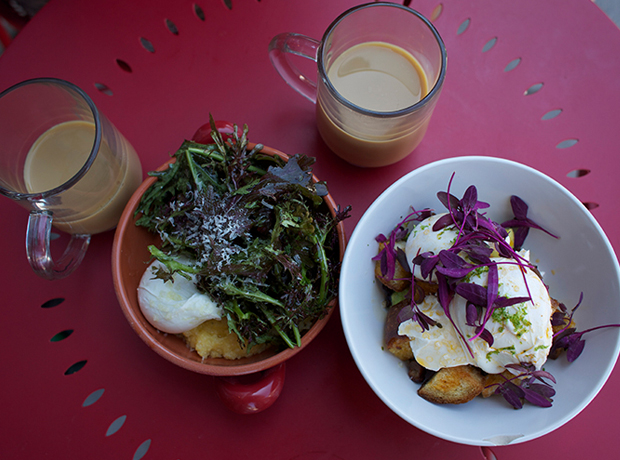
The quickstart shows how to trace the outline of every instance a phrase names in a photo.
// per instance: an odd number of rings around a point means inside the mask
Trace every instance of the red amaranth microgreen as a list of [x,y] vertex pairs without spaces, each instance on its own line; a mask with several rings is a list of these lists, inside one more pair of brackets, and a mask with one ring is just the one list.
[[583,299],[583,293],[581,293],[578,303],[572,309],[569,315],[565,305],[560,303],[560,310],[555,313],[552,317],[552,324],[555,325],[567,324],[554,334],[553,346],[550,353],[554,353],[558,350],[566,350],[566,358],[568,362],[574,362],[581,354],[585,346],[584,334],[600,329],[614,327],[620,327],[620,324],[613,324],[598,326],[581,331],[577,331],[575,327],[571,327],[573,317],[575,312],[581,304]]
[[549,372],[542,370],[537,370],[530,364],[509,364],[505,366],[511,369],[515,374],[509,378],[502,375],[504,382],[491,384],[488,388],[496,387],[495,393],[503,396],[506,401],[516,409],[521,409],[523,406],[523,400],[540,407],[551,407],[555,391],[549,382],[557,383],[555,379]]
[[514,242],[514,246],[515,250],[520,250],[529,232],[529,228],[535,228],[540,230],[557,239],[559,237],[546,230],[529,218],[527,216],[528,206],[522,199],[514,195],[510,197],[511,206],[514,216],[514,218],[503,223],[502,226],[506,228],[513,228],[515,237]]
[[[426,253],[420,254],[412,260],[414,265],[419,265],[422,277],[430,280],[434,272],[441,290],[446,290],[453,296],[456,292],[485,313],[475,323],[476,333],[469,341],[481,338],[491,345],[494,340],[491,333],[485,327],[496,309],[531,300],[531,296],[517,298],[513,301],[498,296],[499,283],[498,274],[498,264],[515,263],[522,267],[522,273],[525,281],[525,267],[531,267],[528,261],[518,254],[506,241],[508,234],[505,228],[489,219],[478,211],[488,208],[490,204],[478,200],[478,194],[475,186],[469,186],[460,200],[450,193],[454,173],[449,182],[447,192],[437,192],[438,200],[448,209],[448,213],[437,220],[433,226],[433,232],[453,225],[458,231],[458,235],[454,244],[448,249],[441,250],[438,254]],[[488,273],[486,287],[466,282],[466,277],[474,270],[481,267],[487,267]],[[490,256],[494,249],[502,257],[512,260],[508,262],[492,260]],[[442,304],[445,314],[452,321],[448,303]],[[458,334],[463,337],[462,331],[455,327]],[[465,254],[472,262],[468,261],[460,255]],[[519,198],[516,203],[524,203]],[[519,212],[524,209],[520,205]],[[521,212],[520,217],[525,218]]]
[[416,211],[414,208],[402,221],[401,220],[387,237],[383,234],[379,234],[375,239],[378,243],[384,243],[383,247],[376,256],[371,259],[374,261],[380,261],[381,273],[386,279],[393,280],[397,261],[400,263],[403,268],[410,271],[410,268],[403,250],[396,246],[396,242],[405,238],[409,231],[408,224],[412,222],[419,222],[427,218],[430,214],[430,210],[426,209]]

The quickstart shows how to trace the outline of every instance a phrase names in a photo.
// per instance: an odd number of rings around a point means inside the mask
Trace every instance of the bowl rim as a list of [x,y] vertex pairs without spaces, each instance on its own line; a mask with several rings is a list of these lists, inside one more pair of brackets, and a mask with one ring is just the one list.
[[[338,306],[338,297],[334,298],[330,303],[326,315],[319,319],[301,338],[301,346],[293,348],[287,348],[277,353],[260,360],[237,365],[233,364],[223,365],[210,364],[203,361],[196,361],[177,355],[165,346],[143,327],[142,320],[146,321],[139,308],[135,309],[130,307],[131,303],[130,297],[138,295],[128,291],[122,280],[123,271],[121,266],[123,239],[127,227],[135,222],[134,212],[137,207],[141,197],[148,188],[157,181],[157,177],[148,177],[140,185],[132,195],[124,209],[114,235],[111,258],[114,289],[121,309],[134,332],[154,351],[167,360],[185,369],[202,374],[225,377],[244,375],[264,371],[286,361],[298,353],[314,339],[325,326]],[[291,156],[273,148],[260,144],[248,142],[247,149],[251,150],[257,146],[261,146],[261,153],[273,156],[279,156],[287,162]],[[339,245],[339,257],[340,263],[344,257],[347,241],[343,222],[339,221],[336,228]],[[337,205],[329,193],[323,197],[331,212],[335,216]],[[160,172],[177,160],[173,156],[155,170]],[[319,181],[313,172],[312,176],[315,183]],[[155,330],[157,334],[166,334],[160,331]],[[196,351],[191,351],[199,357]]]

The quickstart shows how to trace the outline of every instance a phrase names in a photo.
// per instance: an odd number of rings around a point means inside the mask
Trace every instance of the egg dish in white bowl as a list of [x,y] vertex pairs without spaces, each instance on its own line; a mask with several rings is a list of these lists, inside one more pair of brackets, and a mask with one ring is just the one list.
[[480,446],[513,444],[531,440],[557,429],[582,411],[604,385],[616,362],[620,346],[620,275],[616,255],[601,227],[582,203],[556,181],[525,165],[492,157],[460,157],[434,162],[413,171],[390,186],[366,211],[350,238],[342,266],[339,293],[341,317],[346,339],[357,366],[372,389],[395,413],[418,428],[449,441]]

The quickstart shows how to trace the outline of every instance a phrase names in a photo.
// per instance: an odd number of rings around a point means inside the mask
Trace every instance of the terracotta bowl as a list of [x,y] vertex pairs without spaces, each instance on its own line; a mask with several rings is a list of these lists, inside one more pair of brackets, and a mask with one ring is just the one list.
[[[112,250],[112,266],[114,286],[121,307],[130,325],[143,341],[154,351],[164,358],[177,365],[194,372],[215,376],[238,376],[255,373],[275,367],[301,351],[305,347],[316,337],[330,319],[337,304],[336,300],[332,301],[328,314],[303,335],[300,347],[277,352],[268,350],[258,355],[236,360],[228,360],[221,358],[202,359],[195,351],[190,350],[180,336],[160,332],[148,323],[139,308],[137,290],[140,280],[151,258],[147,245],[159,243],[159,238],[142,227],[136,227],[134,213],[143,194],[157,179],[152,176],[142,183],[128,202],[117,227]],[[341,261],[344,254],[346,241],[342,221],[337,228],[340,250],[339,256]],[[261,152],[273,156],[277,155],[288,162],[288,155],[268,147],[264,147]],[[324,199],[333,215],[336,205],[331,196],[327,195]],[[166,169],[173,159],[161,166],[158,170]],[[249,149],[253,148],[255,144],[249,144]],[[313,176],[314,182],[319,181]]]

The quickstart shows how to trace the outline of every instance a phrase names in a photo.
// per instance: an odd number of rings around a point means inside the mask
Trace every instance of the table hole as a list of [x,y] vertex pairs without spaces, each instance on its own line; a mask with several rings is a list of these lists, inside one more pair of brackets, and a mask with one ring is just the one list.
[[49,300],[45,302],[41,305],[41,308],[52,308],[57,306],[64,302],[66,300],[63,298],[55,298]]
[[174,35],[179,35],[179,32],[177,26],[169,19],[165,19],[165,23],[168,30]]
[[224,5],[230,10],[234,9],[233,8],[232,4],[232,0],[223,0]]
[[120,59],[116,59],[116,62],[119,67],[124,71],[130,73],[132,72],[132,69],[130,65],[126,62]]
[[199,19],[202,21],[205,21],[205,15],[203,10],[199,5],[195,4],[193,4],[193,8],[194,12],[198,18]]
[[498,460],[497,457],[493,451],[489,448],[485,446],[484,447],[480,447],[482,458],[485,460]]
[[64,375],[70,375],[75,373],[79,371],[86,365],[87,361],[88,360],[84,360],[76,362],[72,365],[65,371]]
[[563,110],[561,109],[554,109],[544,114],[541,118],[541,120],[549,120],[555,118],[561,114]]
[[521,58],[517,58],[508,63],[504,69],[504,72],[508,72],[513,70],[520,64],[521,60]]
[[133,457],[133,460],[139,460],[143,458],[146,454],[148,451],[150,447],[151,441],[149,438],[148,440],[144,441],[136,450]]
[[599,204],[594,202],[584,202],[582,203],[588,210],[592,210],[595,209],[599,207]]
[[120,417],[119,417],[111,423],[106,432],[106,437],[115,434],[123,425],[124,424],[127,417],[128,416],[124,415]]
[[113,94],[112,90],[106,85],[102,83],[96,82],[95,81],[94,85],[98,91],[99,90],[102,93],[108,96],[112,96]]
[[87,407],[93,404],[99,400],[103,394],[105,390],[104,389],[100,389],[95,391],[89,395],[87,397],[82,404],[82,407]]
[[437,20],[441,15],[443,11],[443,4],[438,4],[433,10],[430,17],[430,20],[433,21]]
[[60,234],[58,233],[52,232],[50,238],[51,241],[55,241],[53,240],[60,238]]
[[403,6],[409,7],[411,3],[411,0],[404,0],[403,2]]
[[497,37],[494,37],[487,41],[487,43],[483,46],[482,51],[483,53],[488,51],[493,48],[496,44],[498,39]]
[[460,35],[465,32],[468,28],[470,24],[471,20],[470,18],[465,19],[460,25],[457,30],[457,35]]
[[544,85],[544,83],[540,82],[542,83],[538,83],[531,86],[524,92],[524,95],[527,96],[534,94],[541,90]]
[[74,331],[72,329],[68,329],[60,332],[54,335],[50,340],[52,342],[58,342],[63,340],[69,337]]
[[578,143],[580,141],[577,139],[567,139],[562,141],[556,145],[556,148],[563,149],[572,147]]
[[567,175],[567,177],[572,178],[578,178],[583,177],[587,175],[591,172],[589,169],[576,169],[572,171],[570,171]]
[[139,37],[141,38],[139,39],[141,44],[145,50],[151,53],[154,53],[155,51],[153,44],[150,41],[143,37]]

